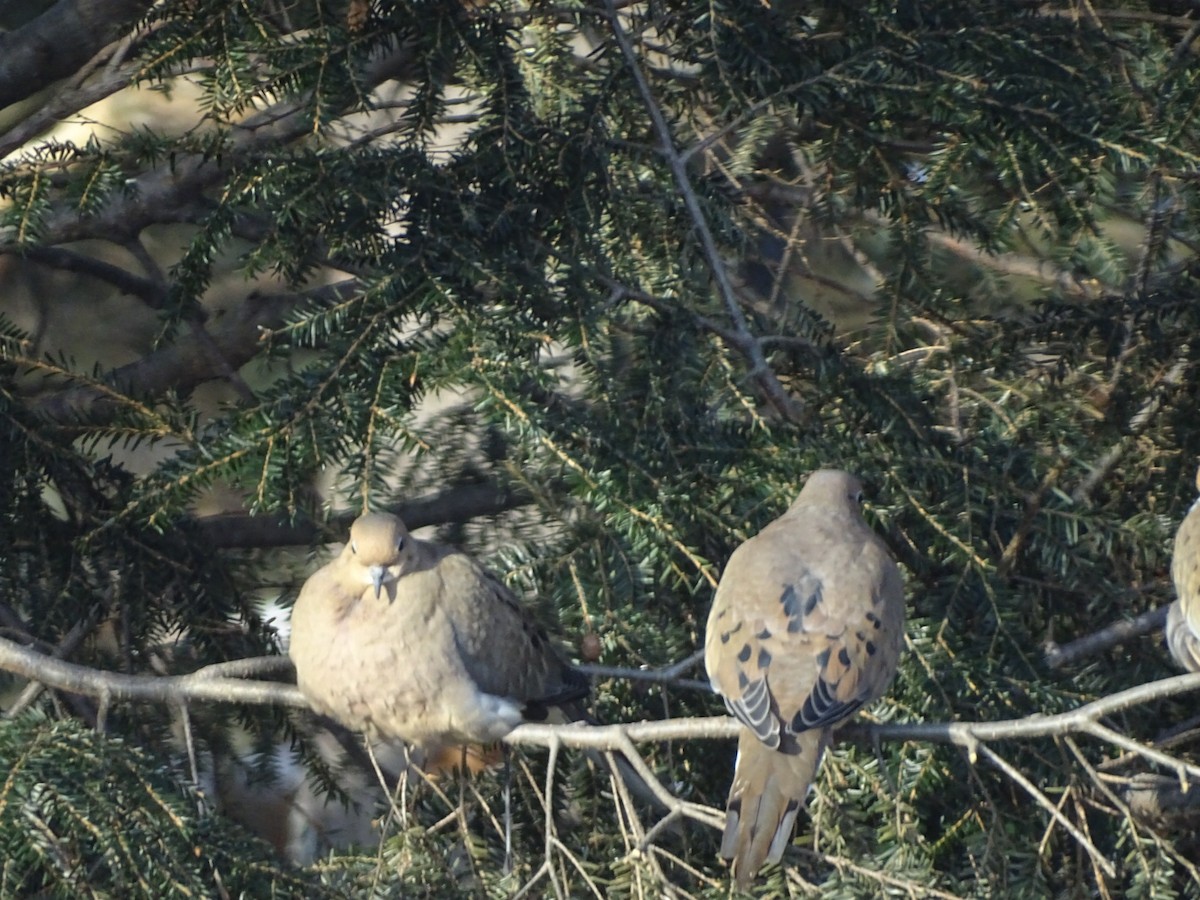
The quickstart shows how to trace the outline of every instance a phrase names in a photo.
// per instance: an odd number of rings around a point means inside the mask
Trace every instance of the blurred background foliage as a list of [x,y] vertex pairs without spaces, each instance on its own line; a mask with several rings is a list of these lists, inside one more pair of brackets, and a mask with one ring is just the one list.
[[[699,647],[714,583],[731,550],[785,508],[810,470],[829,465],[856,471],[872,486],[867,515],[903,563],[909,586],[909,648],[892,692],[871,711],[879,720],[980,721],[1053,713],[1174,672],[1157,631],[1056,669],[1044,650],[1167,602],[1170,536],[1195,495],[1200,254],[1197,6],[1178,2],[619,2],[493,2],[68,1],[1,5],[0,224],[0,635],[97,668],[155,674],[281,651],[296,588],[365,506],[420,511],[411,521],[472,550],[530,599],[583,661],[651,669],[684,660]],[[264,708],[131,706],[47,692],[35,697],[11,676],[0,701],[0,890],[7,896],[510,895],[548,864],[532,895],[726,895],[714,833],[692,823],[660,834],[647,850],[584,755],[563,750],[550,820],[544,814],[545,751],[516,755],[514,870],[504,873],[498,774],[413,790],[407,828],[388,818],[349,748],[307,717]],[[759,886],[786,896],[1196,896],[1196,805],[1132,802],[1154,781],[1145,761],[1091,738],[1007,742],[998,747],[1108,859],[1108,872],[1006,775],[945,744],[841,744],[827,760],[796,846]],[[731,771],[732,746],[689,741],[646,748],[648,762],[679,797],[721,807]],[[711,694],[606,677],[596,681],[596,714],[611,722],[720,713]],[[1109,726],[1195,761],[1195,700],[1188,695],[1116,716]],[[266,804],[290,830],[260,851],[226,817]],[[319,818],[347,800],[367,823],[366,841],[351,853]],[[87,49],[78,61],[26,57],[34,39]]]

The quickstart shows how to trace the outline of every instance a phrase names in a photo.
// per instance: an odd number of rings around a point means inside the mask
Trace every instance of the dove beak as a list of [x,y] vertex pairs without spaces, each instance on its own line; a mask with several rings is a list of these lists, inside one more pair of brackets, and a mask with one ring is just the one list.
[[368,572],[374,588],[375,597],[378,599],[381,593],[383,583],[386,576],[386,568],[381,565],[369,566]]

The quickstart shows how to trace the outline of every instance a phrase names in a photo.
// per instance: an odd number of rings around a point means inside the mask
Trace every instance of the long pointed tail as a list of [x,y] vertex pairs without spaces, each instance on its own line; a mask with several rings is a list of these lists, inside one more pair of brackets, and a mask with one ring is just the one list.
[[828,733],[823,729],[801,733],[797,738],[798,750],[793,754],[772,750],[763,744],[746,728],[740,734],[734,775],[727,806],[727,819],[720,850],[721,857],[733,861],[733,871],[739,889],[745,890],[765,861],[778,862],[791,837],[793,824],[828,743]]

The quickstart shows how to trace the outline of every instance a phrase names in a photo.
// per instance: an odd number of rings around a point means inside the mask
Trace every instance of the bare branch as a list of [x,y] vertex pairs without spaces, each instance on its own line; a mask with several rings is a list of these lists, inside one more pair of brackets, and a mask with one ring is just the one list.
[[24,256],[33,261],[57,269],[86,275],[107,282],[122,292],[140,298],[150,309],[159,310],[164,307],[168,293],[165,285],[133,274],[121,267],[87,255],[57,247],[28,246],[6,248],[4,252]]
[[1051,803],[1044,793],[1018,770],[986,745],[980,745],[977,750],[997,768],[1024,790],[1087,851],[1095,864],[1101,868],[1108,877],[1115,878],[1117,873],[1111,862],[1103,856],[1088,837],[1056,807]]
[[1165,622],[1169,605],[1168,603],[1130,619],[1113,623],[1089,635],[1077,639],[1063,646],[1049,641],[1045,647],[1045,662],[1050,669],[1060,669],[1081,659],[1103,651],[1129,640],[1161,629]]
[[[193,700],[307,707],[295,686],[276,683],[247,681],[211,676],[203,669],[185,676],[128,675],[97,670],[59,660],[0,638],[0,668],[69,692],[115,700],[138,700],[175,703]],[[975,751],[982,742],[1083,733],[1098,734],[1094,723],[1118,712],[1181,694],[1200,691],[1200,673],[1190,673],[1140,685],[1099,699],[1067,712],[1051,715],[1036,713],[1022,718],[984,722],[849,724],[838,733],[856,741],[905,740],[950,743]],[[553,739],[567,746],[619,751],[628,746],[625,742],[667,741],[683,739],[727,739],[737,736],[741,725],[730,717],[718,716],[597,726],[524,724],[505,737],[507,743],[548,746]],[[1137,745],[1136,752],[1146,756],[1144,745]]]
[[706,681],[680,678],[681,674],[693,667],[703,659],[704,652],[702,648],[679,662],[655,669],[636,668],[587,664],[578,666],[579,670],[592,677],[608,677],[636,681],[664,684],[685,689],[696,690],[711,693],[713,687]]
[[176,704],[182,701],[200,700],[309,708],[295,685],[279,683],[239,680],[205,675],[204,670],[184,676],[131,675],[98,670],[66,662],[26,648],[6,639],[0,639],[0,668],[64,691],[116,701],[141,701]]

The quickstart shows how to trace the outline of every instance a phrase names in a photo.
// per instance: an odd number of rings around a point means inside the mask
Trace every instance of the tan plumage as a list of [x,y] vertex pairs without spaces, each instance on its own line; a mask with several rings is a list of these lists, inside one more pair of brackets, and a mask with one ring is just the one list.
[[778,862],[791,837],[792,826],[829,741],[832,727],[884,693],[895,672],[904,636],[903,586],[900,572],[881,539],[870,530],[858,511],[862,488],[856,477],[839,470],[814,471],[788,511],[734,551],[720,580],[707,625],[705,663],[711,681],[733,715],[743,723],[720,855],[731,860],[738,885],[744,890],[764,862]]
[[[1171,572],[1177,598],[1170,606],[1165,630],[1169,650],[1179,664],[1191,672],[1200,672],[1200,499],[1192,505],[1176,533],[1173,550]],[[1197,488],[1200,489],[1200,470],[1197,474]]]
[[507,588],[468,555],[453,548],[412,538],[399,517],[373,512],[356,519],[342,554],[308,578],[294,606],[289,654],[296,666],[298,686],[315,710],[374,737],[402,740],[420,746],[433,758],[453,744],[495,742],[522,721],[546,718],[548,707],[576,701],[587,695],[587,678],[564,662],[545,634]]

